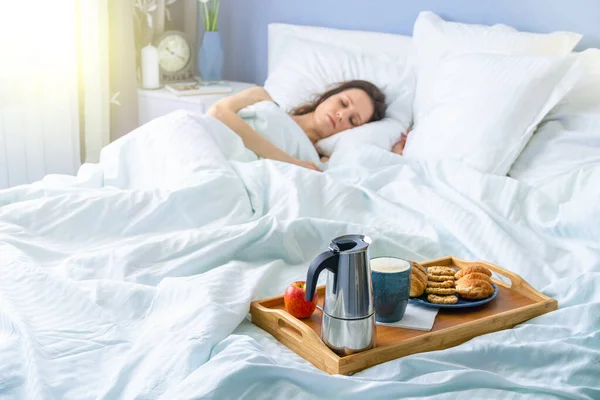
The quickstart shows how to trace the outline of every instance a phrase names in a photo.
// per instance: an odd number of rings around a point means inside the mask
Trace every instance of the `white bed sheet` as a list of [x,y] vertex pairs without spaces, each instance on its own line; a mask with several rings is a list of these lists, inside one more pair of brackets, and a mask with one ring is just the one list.
[[[372,146],[334,155],[325,174],[271,161],[246,162],[239,137],[219,123],[173,114],[142,128],[149,137],[162,138],[162,159],[152,161],[161,146],[144,143],[144,135],[138,134],[135,142],[119,141],[106,147],[100,165],[90,166],[77,178],[50,179],[0,192],[0,398],[59,399],[310,398],[596,398],[600,397],[600,218],[600,165],[533,189],[507,177],[484,175],[451,162],[425,164],[405,159]],[[246,320],[250,300],[281,293],[290,282],[304,278],[309,261],[327,246],[330,239],[350,231],[373,236],[371,256],[390,255],[420,260],[452,254],[465,259],[486,259],[518,273],[539,290],[558,299],[560,309],[509,330],[482,336],[455,348],[398,359],[347,377],[325,375]]]

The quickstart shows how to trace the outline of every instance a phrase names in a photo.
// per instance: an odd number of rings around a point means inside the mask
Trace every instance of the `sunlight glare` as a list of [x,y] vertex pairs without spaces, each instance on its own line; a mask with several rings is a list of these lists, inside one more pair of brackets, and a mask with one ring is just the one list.
[[0,66],[0,83],[4,90],[10,89],[14,97],[14,90],[21,91],[34,88],[42,84],[57,87],[74,77],[76,73],[76,37],[75,0],[49,1],[45,0],[11,1],[0,0],[2,11],[0,15],[0,48],[3,49]]

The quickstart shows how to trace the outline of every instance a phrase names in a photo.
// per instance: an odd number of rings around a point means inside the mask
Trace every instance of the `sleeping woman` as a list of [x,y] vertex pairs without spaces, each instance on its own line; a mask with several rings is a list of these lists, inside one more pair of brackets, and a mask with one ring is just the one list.
[[[385,95],[372,83],[361,80],[353,80],[342,83],[318,96],[313,102],[296,108],[288,115],[284,116],[283,125],[287,119],[302,140],[310,144],[314,154],[314,146],[319,140],[367,123],[383,119],[386,111]],[[240,136],[246,148],[254,152],[257,156],[293,164],[318,171],[320,170],[316,162],[308,160],[302,156],[301,151],[284,151],[285,142],[275,143],[252,127],[242,111],[248,107],[264,102],[268,102],[267,106],[276,109],[276,113],[282,114],[267,91],[261,87],[255,87],[218,101],[208,111],[208,115],[219,120]],[[400,142],[393,149],[399,149]],[[276,127],[280,132],[283,127]]]

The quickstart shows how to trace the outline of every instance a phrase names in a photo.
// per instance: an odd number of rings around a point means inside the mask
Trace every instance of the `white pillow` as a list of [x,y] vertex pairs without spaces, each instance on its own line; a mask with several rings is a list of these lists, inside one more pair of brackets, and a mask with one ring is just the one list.
[[389,149],[412,122],[412,103],[414,98],[415,82],[414,70],[408,58],[399,59],[383,54],[379,55],[369,54],[359,51],[352,51],[305,39],[290,38],[265,83],[265,88],[277,103],[288,111],[300,105],[313,100],[315,96],[323,92],[337,83],[354,79],[362,79],[374,83],[385,93],[388,105],[387,118],[379,123],[368,124],[352,129],[322,140],[316,144],[321,154],[330,155],[340,140],[364,140],[384,148]]
[[510,170],[509,175],[521,181],[536,185],[562,174],[600,163],[600,49],[590,49],[572,56],[580,61],[586,71],[578,83],[551,111],[544,119],[531,139]]
[[270,73],[278,63],[281,55],[291,38],[298,38],[323,43],[350,51],[367,53],[376,55],[385,54],[391,57],[404,57],[412,53],[412,40],[411,36],[369,31],[339,29],[304,25],[297,25],[278,23],[269,23],[268,28],[268,69]]
[[346,146],[362,146],[371,144],[383,149],[391,151],[392,148],[400,139],[402,132],[406,132],[409,124],[397,120],[393,118],[385,118],[382,120],[369,123],[339,133],[318,141],[315,145],[320,155],[331,156],[335,150],[339,150]]
[[450,158],[459,159],[474,169],[494,174],[505,175],[531,136],[536,126],[542,119],[575,84],[581,75],[581,70],[570,56],[526,56],[491,54],[465,54],[446,57],[441,60],[428,85],[429,92],[423,93],[429,101],[422,108],[420,117],[408,138],[404,153],[407,158],[438,159]]
[[426,11],[420,13],[415,23],[413,31],[413,43],[418,71],[418,83],[414,107],[414,117],[417,122],[422,111],[430,106],[430,99],[423,96],[433,91],[428,87],[440,59],[453,54],[480,53],[557,55],[567,55],[581,39],[582,35],[569,32],[557,32],[546,34],[520,32],[511,27],[503,25],[486,26],[445,21],[433,12]]

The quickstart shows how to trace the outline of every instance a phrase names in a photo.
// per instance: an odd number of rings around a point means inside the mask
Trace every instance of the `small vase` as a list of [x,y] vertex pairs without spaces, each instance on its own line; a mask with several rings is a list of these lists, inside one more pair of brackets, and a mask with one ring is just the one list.
[[204,33],[198,56],[198,62],[200,75],[203,81],[218,81],[222,79],[223,71],[223,52],[219,31],[208,31]]

